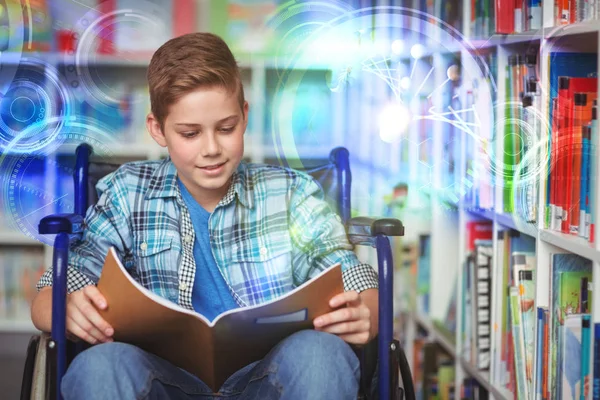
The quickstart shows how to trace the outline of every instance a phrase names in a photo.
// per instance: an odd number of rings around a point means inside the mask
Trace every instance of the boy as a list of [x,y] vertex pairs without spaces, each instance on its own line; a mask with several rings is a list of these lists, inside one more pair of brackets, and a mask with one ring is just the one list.
[[[212,319],[227,309],[262,303],[284,294],[338,261],[342,263],[345,292],[330,300],[334,311],[314,320],[315,330],[304,330],[283,340],[263,360],[250,364],[229,377],[218,394],[244,398],[296,398],[325,399],[356,398],[360,373],[358,360],[349,344],[364,344],[377,334],[377,276],[371,267],[358,261],[346,239],[345,229],[323,199],[318,185],[307,175],[284,168],[243,163],[243,136],[248,122],[248,108],[236,62],[225,42],[210,33],[193,33],[170,40],[155,52],[148,68],[151,108],[146,125],[155,142],[169,150],[169,158],[163,161],[128,163],[98,183],[99,201],[87,211],[84,237],[71,248],[68,273],[67,328],[69,335],[95,345],[76,356],[60,386],[65,399],[120,398],[203,398],[214,395],[200,379],[137,347],[112,341],[113,329],[96,312],[108,306],[96,287],[108,248],[114,245],[130,274],[145,287],[163,297]],[[40,290],[32,306],[32,319],[38,330],[51,330],[51,273],[49,269],[37,285]]]

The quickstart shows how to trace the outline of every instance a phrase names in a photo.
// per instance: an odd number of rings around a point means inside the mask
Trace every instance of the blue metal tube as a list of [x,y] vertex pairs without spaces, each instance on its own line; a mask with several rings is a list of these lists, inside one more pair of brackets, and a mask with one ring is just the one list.
[[337,182],[340,193],[339,203],[341,208],[339,211],[344,225],[347,223],[350,218],[351,202],[351,189],[352,179],[349,161],[349,153],[347,149],[343,147],[338,147],[332,151],[332,157],[337,169]]
[[56,396],[57,400],[61,400],[60,383],[66,371],[67,366],[66,349],[67,344],[66,333],[66,307],[67,285],[67,267],[69,244],[69,235],[66,233],[60,233],[55,237],[53,257],[53,277],[52,300],[52,328],[51,337],[56,347],[57,361],[57,392]]
[[85,217],[88,206],[88,195],[87,191],[88,173],[89,158],[92,152],[92,148],[86,144],[80,144],[76,150],[76,162],[74,174],[75,209],[75,213]]
[[390,349],[393,339],[393,266],[391,248],[389,238],[384,235],[376,235],[376,244],[378,260],[379,280],[379,316],[378,339],[379,377],[379,399],[390,399],[391,390],[390,385]]

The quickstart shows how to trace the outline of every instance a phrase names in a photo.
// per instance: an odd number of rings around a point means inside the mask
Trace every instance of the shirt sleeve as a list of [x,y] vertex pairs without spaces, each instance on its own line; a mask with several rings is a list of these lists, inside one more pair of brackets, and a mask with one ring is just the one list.
[[355,290],[360,292],[370,288],[378,288],[378,277],[376,272],[369,264],[361,263],[353,251],[353,247],[348,241],[346,232],[340,217],[336,214],[325,200],[321,187],[311,178],[302,174],[299,178],[297,184],[293,185],[290,198],[290,231],[292,242],[307,255],[309,268],[294,268],[295,281],[303,282],[315,276],[335,263],[341,263],[344,286],[345,291]]
[[[84,225],[84,229],[81,239],[71,243],[69,252],[67,274],[67,292],[71,293],[89,285],[97,285],[106,255],[110,247],[113,246],[127,267],[129,263],[126,255],[131,247],[131,237],[127,219],[125,213],[127,208],[125,190],[119,191],[115,185],[103,178],[96,187],[100,195],[98,202],[87,210]],[[38,291],[45,287],[52,286],[53,267],[49,267],[36,285]]]

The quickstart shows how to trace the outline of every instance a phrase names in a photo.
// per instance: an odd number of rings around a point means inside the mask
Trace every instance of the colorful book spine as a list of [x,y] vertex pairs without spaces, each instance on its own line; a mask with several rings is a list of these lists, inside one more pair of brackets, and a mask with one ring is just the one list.
[[593,400],[600,400],[600,323],[594,323],[594,336],[593,349],[594,353],[593,358]]
[[562,383],[559,399],[563,400],[579,400],[581,381],[581,360],[582,338],[582,314],[572,314],[566,316],[564,324],[562,328],[563,334],[562,358],[561,367],[562,365],[560,378]]
[[588,396],[589,385],[588,383],[590,379],[590,372],[589,368],[590,364],[590,342],[591,338],[590,331],[591,317],[588,313],[582,316],[582,338],[581,361],[581,373],[580,396],[580,400],[586,400]]
[[519,295],[519,290],[517,287],[511,286],[509,290],[510,302],[510,308],[512,328],[514,348],[515,369],[517,393],[517,400],[524,400],[528,399],[528,391],[526,375],[526,370],[524,342],[521,326],[521,317]]
[[549,354],[550,350],[549,345],[550,320],[549,315],[549,309],[544,309],[544,327],[543,350],[543,357],[542,384],[542,399],[547,400],[550,398],[549,393],[549,384],[548,380],[549,376]]
[[578,232],[581,237],[587,238],[589,233],[588,229],[587,229],[589,218],[587,214],[589,209],[589,148],[590,144],[591,130],[590,126],[583,126],[582,143],[582,159],[580,177],[581,175],[580,202],[580,206],[579,227]]
[[528,23],[527,30],[539,30],[542,26],[542,0],[528,0],[528,20],[527,18]]
[[523,270],[519,272],[519,280],[518,284],[522,317],[522,327],[524,343],[527,383],[529,388],[533,388],[534,383],[533,376],[534,349],[535,347],[535,310],[534,305],[535,301],[535,287],[533,277],[533,271],[529,270]]
[[596,217],[595,212],[596,208],[596,197],[597,199],[596,191],[598,190],[597,185],[597,147],[598,133],[597,110],[597,101],[595,98],[593,101],[591,126],[590,133],[590,167],[589,190],[589,205],[590,207],[588,215],[589,220],[588,235],[589,241],[593,243],[595,236],[595,221]]
[[536,400],[543,400],[543,387],[542,383],[543,369],[544,340],[545,320],[544,308],[538,306],[537,311],[537,331],[536,354],[536,363],[535,367],[536,375],[535,383],[536,389]]

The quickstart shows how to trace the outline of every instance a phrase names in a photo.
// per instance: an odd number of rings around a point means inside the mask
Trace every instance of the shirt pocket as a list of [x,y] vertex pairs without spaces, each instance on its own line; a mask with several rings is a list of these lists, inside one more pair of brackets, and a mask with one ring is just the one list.
[[292,246],[291,240],[288,233],[267,234],[261,241],[255,238],[249,238],[239,246],[234,246],[229,267],[229,279],[232,288],[245,304],[250,305],[260,304],[278,297],[293,289]]
[[162,297],[177,303],[178,295],[178,271],[179,253],[174,246],[174,239],[170,236],[146,235],[136,238],[134,242],[135,248],[135,270],[132,275],[141,285]]

